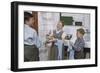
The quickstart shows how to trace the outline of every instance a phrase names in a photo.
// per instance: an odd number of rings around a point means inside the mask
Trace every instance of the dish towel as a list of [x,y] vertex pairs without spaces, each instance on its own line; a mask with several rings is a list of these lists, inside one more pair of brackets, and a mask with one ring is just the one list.
[[56,42],[58,49],[58,60],[62,60],[62,53],[63,45],[63,41],[61,40],[57,40],[57,44]]

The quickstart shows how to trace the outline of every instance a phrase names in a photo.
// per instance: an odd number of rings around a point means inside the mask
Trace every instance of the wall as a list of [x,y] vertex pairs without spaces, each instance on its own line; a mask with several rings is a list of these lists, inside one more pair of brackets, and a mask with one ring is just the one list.
[[[10,57],[11,59],[10,54],[11,54],[10,50],[11,48],[10,44],[11,46],[10,41],[11,43],[10,39],[11,41],[10,36],[11,32],[10,29],[11,29],[10,25],[11,21],[10,18],[11,20],[10,6],[10,2],[15,0],[1,0],[0,1],[0,73],[12,73],[10,70]],[[100,0],[20,0],[21,1],[30,1],[39,2],[52,3],[56,3],[67,4],[71,4],[86,5],[91,5],[98,6],[98,13],[100,13]],[[99,56],[98,58],[98,63],[99,63],[98,67],[84,68],[80,68],[68,69],[52,70],[47,71],[49,70],[41,71],[35,71],[35,73],[56,73],[54,72],[59,73],[63,73],[61,72],[66,73],[81,73],[79,72],[84,73],[88,73],[86,72],[91,73],[99,73],[100,71],[100,58]],[[100,20],[99,22],[100,16],[99,18],[100,14],[98,14],[98,24],[100,24]],[[98,45],[98,51],[100,52],[100,45]],[[98,31],[100,31],[100,25],[98,25],[98,29],[99,27]],[[29,71],[31,72],[25,72],[28,73],[33,73],[33,71]],[[98,37],[100,37],[100,33],[98,33]],[[98,53],[98,54],[100,57],[100,53]],[[24,72],[20,72],[18,73],[22,73]],[[97,39],[100,40],[100,38]],[[100,43],[100,41],[97,42]],[[18,0],[16,0],[17,2]]]
[[45,36],[51,31],[55,29],[56,29],[56,25],[60,18],[60,14],[59,13],[51,12],[39,12],[38,15],[39,20],[38,18],[39,28],[39,36],[41,36],[40,39],[41,37],[42,41],[44,41],[46,37]]

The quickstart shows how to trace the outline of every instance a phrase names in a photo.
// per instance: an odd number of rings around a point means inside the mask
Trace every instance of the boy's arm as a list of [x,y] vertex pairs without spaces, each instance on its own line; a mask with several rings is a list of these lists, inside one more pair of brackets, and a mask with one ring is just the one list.
[[37,34],[37,33],[34,29],[33,36],[34,40],[33,41],[38,49],[39,48],[42,46],[42,42]]
[[83,42],[77,42],[77,43],[73,45],[74,49],[77,51],[79,51],[84,48],[85,43]]
[[39,49],[43,44],[39,37],[37,35],[36,40],[36,44]]

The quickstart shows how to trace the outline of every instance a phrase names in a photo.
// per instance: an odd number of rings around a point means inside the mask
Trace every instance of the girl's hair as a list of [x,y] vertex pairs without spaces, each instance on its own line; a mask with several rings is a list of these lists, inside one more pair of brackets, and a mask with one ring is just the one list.
[[63,28],[64,26],[64,21],[60,20],[59,23],[62,23]]
[[32,14],[28,12],[24,12],[24,25],[26,20],[27,21],[34,16]]

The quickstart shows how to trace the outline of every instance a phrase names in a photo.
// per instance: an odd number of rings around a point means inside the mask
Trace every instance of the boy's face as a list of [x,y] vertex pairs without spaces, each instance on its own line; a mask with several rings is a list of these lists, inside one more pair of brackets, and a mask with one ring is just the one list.
[[77,38],[82,38],[83,36],[78,30],[76,34]]
[[62,23],[60,21],[57,25],[57,30],[59,30],[63,28]]
[[26,21],[26,24],[30,25],[28,26],[33,26],[34,20],[34,18],[32,17],[30,18],[28,18],[30,19]]

